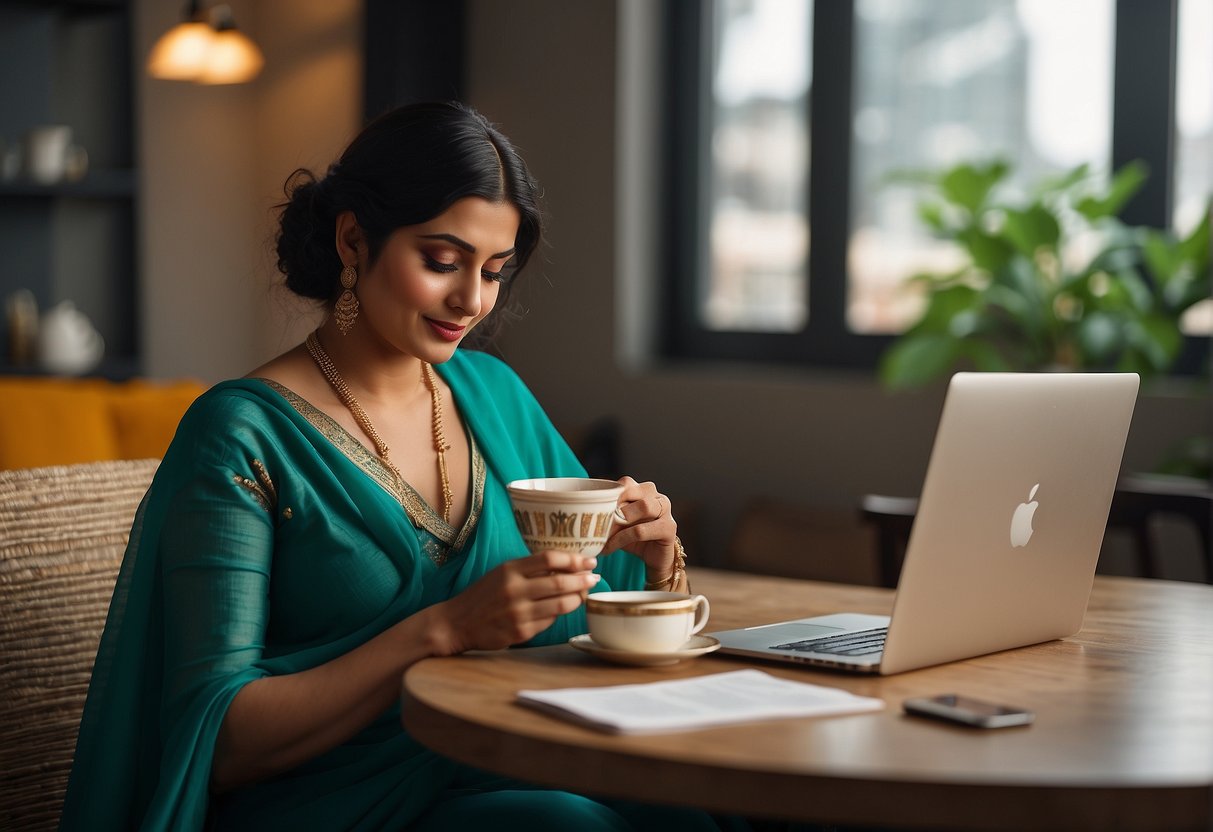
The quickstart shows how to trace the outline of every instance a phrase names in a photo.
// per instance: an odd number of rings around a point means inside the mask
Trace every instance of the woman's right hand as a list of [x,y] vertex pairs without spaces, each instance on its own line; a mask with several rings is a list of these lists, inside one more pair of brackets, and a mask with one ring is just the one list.
[[591,571],[596,565],[596,558],[559,550],[548,550],[502,564],[454,597],[430,609],[437,617],[436,627],[431,631],[435,655],[451,655],[474,649],[500,649],[526,641],[551,625],[557,617],[577,609],[600,577]]

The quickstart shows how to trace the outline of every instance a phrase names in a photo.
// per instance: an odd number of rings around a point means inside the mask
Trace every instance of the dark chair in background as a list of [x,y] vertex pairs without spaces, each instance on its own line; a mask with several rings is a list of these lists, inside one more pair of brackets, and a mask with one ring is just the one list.
[[878,584],[888,588],[896,588],[918,503],[917,499],[874,494],[869,494],[862,497],[860,509],[861,520],[876,529],[876,556]]
[[[1109,513],[1108,528],[1127,531],[1132,539],[1138,573],[1143,577],[1163,578],[1160,554],[1152,527],[1155,520],[1167,517],[1181,518],[1193,526],[1200,541],[1204,582],[1213,584],[1213,487],[1201,480],[1169,477],[1124,476],[1118,482]],[[896,585],[917,506],[917,499],[870,494],[861,498],[860,518],[875,529],[877,534],[876,554],[881,585],[892,588]]]
[[1162,573],[1160,552],[1151,525],[1154,518],[1171,517],[1187,520],[1194,528],[1200,541],[1204,582],[1213,584],[1213,487],[1205,481],[1176,477],[1126,476],[1119,480],[1109,515],[1109,526],[1125,528],[1133,537],[1140,575],[1152,578],[1167,577]]

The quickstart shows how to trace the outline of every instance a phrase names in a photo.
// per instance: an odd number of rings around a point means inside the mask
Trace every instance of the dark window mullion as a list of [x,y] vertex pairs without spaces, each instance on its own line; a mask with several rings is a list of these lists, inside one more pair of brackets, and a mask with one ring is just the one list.
[[848,248],[851,235],[851,159],[854,112],[853,93],[856,59],[854,0],[819,0],[815,5],[811,117],[810,212],[811,244],[809,270],[809,327],[802,337],[802,355],[810,364],[864,368],[874,367],[882,353],[894,341],[890,336],[858,334],[847,328],[848,277]]
[[1142,189],[1125,208],[1121,216],[1127,223],[1164,229],[1169,227],[1173,202],[1175,134],[1178,0],[1116,0],[1112,148],[1112,165],[1114,170],[1135,159],[1146,160],[1150,167],[1150,176]]
[[811,143],[809,214],[811,235],[809,263],[809,350],[816,352],[848,334],[845,320],[847,293],[847,249],[850,232],[850,142],[853,117],[852,95],[853,49],[853,0],[819,0],[815,4],[813,36],[813,69],[810,115]]
[[660,133],[665,137],[663,159],[666,179],[665,210],[669,242],[663,258],[664,295],[667,305],[665,347],[671,355],[696,356],[702,347],[697,318],[698,278],[705,266],[701,253],[703,230],[700,225],[698,205],[702,202],[702,171],[705,152],[702,131],[706,121],[702,91],[706,83],[707,54],[704,31],[708,16],[705,4],[670,1],[665,4],[664,38],[668,57],[664,119]]

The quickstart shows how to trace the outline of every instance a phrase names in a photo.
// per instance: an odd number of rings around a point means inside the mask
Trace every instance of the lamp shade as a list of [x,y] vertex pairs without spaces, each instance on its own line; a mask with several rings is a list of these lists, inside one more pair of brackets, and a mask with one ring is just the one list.
[[172,80],[195,80],[207,64],[213,40],[216,33],[209,23],[199,20],[188,20],[174,26],[156,42],[149,56],[147,68],[150,75],[157,78]]
[[215,30],[211,40],[209,52],[204,66],[194,79],[197,83],[208,84],[229,84],[242,83],[252,80],[261,70],[264,64],[264,59],[261,51],[252,40],[235,28]]

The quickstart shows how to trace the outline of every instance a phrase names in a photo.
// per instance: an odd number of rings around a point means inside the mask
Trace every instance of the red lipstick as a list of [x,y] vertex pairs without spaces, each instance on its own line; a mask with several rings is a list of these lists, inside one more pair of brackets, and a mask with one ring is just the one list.
[[462,325],[453,324],[448,322],[427,318],[426,321],[438,337],[446,341],[451,342],[457,341],[461,338],[466,327]]

